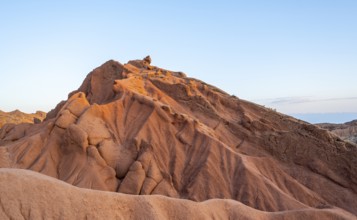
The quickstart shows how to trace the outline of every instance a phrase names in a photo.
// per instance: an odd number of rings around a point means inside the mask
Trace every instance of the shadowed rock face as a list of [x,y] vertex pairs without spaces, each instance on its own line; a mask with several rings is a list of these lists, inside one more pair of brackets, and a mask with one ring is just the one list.
[[217,88],[195,79],[186,77],[184,73],[168,71],[151,65],[147,61],[135,60],[123,65],[115,61],[109,61],[89,73],[79,89],[70,93],[68,100],[62,102],[48,114],[44,122],[30,126],[19,125],[9,129],[1,128],[0,133],[0,167],[10,167],[28,169],[59,179],[78,187],[139,195],[149,195],[156,194],[196,201],[204,201],[210,199],[232,199],[258,210],[271,212],[301,210],[314,210],[333,209],[335,213],[343,210],[357,215],[357,147],[341,140],[327,131],[301,121],[229,95]]
[[316,125],[322,128],[330,131],[338,136],[343,140],[351,142],[357,144],[357,120],[352,120],[354,121],[347,122],[343,124],[338,124],[324,123],[318,124]]

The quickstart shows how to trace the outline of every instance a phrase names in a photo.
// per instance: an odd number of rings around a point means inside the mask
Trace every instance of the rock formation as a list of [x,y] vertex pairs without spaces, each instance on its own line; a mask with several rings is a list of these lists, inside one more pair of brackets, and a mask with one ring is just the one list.
[[5,112],[0,110],[0,128],[4,126],[6,124],[11,124],[30,123],[39,123],[46,117],[46,113],[41,111],[37,111],[36,113],[29,114],[21,112],[22,111],[17,110],[10,112]]
[[151,57],[149,56],[147,56],[143,59],[145,63],[146,62],[149,66],[151,63]]
[[[48,113],[44,122],[30,126],[22,124],[0,130],[0,167],[32,170],[82,188],[148,196],[132,196],[79,189],[31,172],[4,169],[0,175],[7,177],[9,182],[34,181],[52,188],[53,196],[66,200],[61,190],[68,192],[76,207],[86,213],[91,210],[76,200],[75,195],[85,196],[87,207],[101,207],[114,215],[126,212],[120,209],[121,205],[133,209],[148,209],[148,218],[158,219],[168,217],[182,219],[190,215],[203,219],[210,218],[235,219],[239,217],[257,219],[293,218],[352,219],[357,215],[357,147],[315,126],[230,95],[219,89],[196,79],[190,78],[181,72],[174,72],[152,66],[143,60],[133,60],[124,65],[111,60],[89,73],[81,86],[70,94],[67,100],[60,103]],[[4,216],[11,216],[12,209],[27,213],[28,198],[19,198],[20,207],[0,209]],[[18,193],[17,187],[8,186],[7,196]],[[46,193],[38,191],[36,197],[46,197]],[[103,200],[98,198],[107,198],[109,202],[98,205]],[[37,206],[38,213],[42,213],[41,207]],[[208,214],[197,213],[197,209]],[[107,218],[103,210],[103,216],[97,218]]]
[[317,124],[317,126],[328,130],[340,137],[343,140],[351,142],[357,144],[357,120],[355,120],[341,124],[337,124],[325,123]]

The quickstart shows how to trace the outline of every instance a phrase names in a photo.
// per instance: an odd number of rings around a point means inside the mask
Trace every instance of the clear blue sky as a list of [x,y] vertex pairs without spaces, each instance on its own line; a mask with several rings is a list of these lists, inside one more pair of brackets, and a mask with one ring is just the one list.
[[[215,85],[236,96],[274,108],[284,113],[294,115],[327,113],[333,115],[343,114],[357,116],[357,0],[305,0],[193,1],[121,1],[91,0],[53,1],[49,0],[25,1],[0,1],[0,74],[1,78],[0,97],[0,109],[7,111],[18,109],[27,112],[33,112],[38,109],[48,111],[60,101],[66,98],[69,92],[79,87],[87,73],[109,59],[114,59],[124,63],[132,59],[138,59],[150,54],[154,65],[173,70],[182,71],[192,77],[198,78]],[[333,122],[339,119],[331,117],[329,121]]]

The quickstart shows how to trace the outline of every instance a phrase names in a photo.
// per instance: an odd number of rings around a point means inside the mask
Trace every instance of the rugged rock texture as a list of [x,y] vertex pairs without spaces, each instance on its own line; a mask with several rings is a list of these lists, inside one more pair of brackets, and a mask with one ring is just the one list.
[[328,130],[340,137],[343,140],[351,142],[357,144],[357,120],[352,120],[354,121],[347,122],[343,124],[337,124],[325,123],[317,124],[317,126]]
[[[68,100],[62,102],[48,114],[44,122],[30,126],[21,125],[0,129],[0,167],[28,169],[59,179],[78,187],[140,195],[151,195],[155,194],[196,201],[205,201],[211,199],[232,199],[218,202],[221,207],[232,207],[252,210],[256,213],[273,212],[267,216],[279,216],[284,211],[298,218],[308,217],[310,213],[323,219],[336,217],[349,218],[340,213],[347,212],[357,216],[357,147],[315,126],[275,112],[258,105],[231,96],[217,88],[195,79],[186,77],[182,72],[172,72],[153,66],[143,60],[135,60],[123,65],[115,61],[109,61],[91,72],[78,89],[70,94]],[[201,207],[213,202],[193,203],[187,201],[164,199],[162,201],[172,201],[176,208],[184,212],[185,204]],[[227,208],[228,216],[235,216],[236,211]],[[154,197],[153,201],[161,201],[160,197]],[[129,197],[144,200],[140,197]]]
[[0,128],[4,126],[6,124],[11,124],[30,123],[36,123],[34,124],[40,123],[46,117],[46,113],[41,111],[37,111],[36,113],[29,114],[21,112],[22,111],[17,110],[10,112],[4,112],[0,110]]

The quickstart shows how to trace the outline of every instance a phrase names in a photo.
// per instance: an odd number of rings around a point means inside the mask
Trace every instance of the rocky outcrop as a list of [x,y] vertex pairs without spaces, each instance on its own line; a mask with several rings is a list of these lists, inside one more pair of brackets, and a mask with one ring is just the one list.
[[354,121],[347,122],[343,124],[337,124],[325,123],[317,124],[317,126],[322,127],[320,128],[326,129],[333,133],[342,139],[342,140],[357,144],[357,120],[352,120]]
[[36,113],[29,114],[21,112],[22,111],[17,110],[10,112],[5,112],[0,110],[0,128],[4,126],[6,124],[12,124],[31,123],[35,123],[35,124],[39,123],[46,117],[46,113],[41,111],[37,111]]
[[149,66],[151,63],[151,57],[149,56],[147,56],[143,59],[145,63],[146,62]]
[[325,218],[322,209],[327,209],[329,213],[338,209],[356,215],[357,199],[357,146],[341,140],[327,131],[247,101],[239,99],[201,81],[191,78],[180,72],[169,71],[150,65],[142,60],[136,60],[124,65],[114,61],[109,61],[88,74],[82,85],[70,94],[68,100],[64,101],[49,113],[45,121],[39,124],[4,127],[0,130],[0,166],[33,170],[82,188],[93,189],[139,195],[161,195],[200,202],[212,199],[230,199],[220,203],[227,207],[234,199],[258,212],[291,213],[304,212]]

